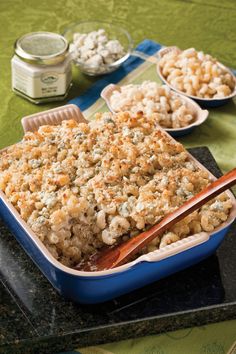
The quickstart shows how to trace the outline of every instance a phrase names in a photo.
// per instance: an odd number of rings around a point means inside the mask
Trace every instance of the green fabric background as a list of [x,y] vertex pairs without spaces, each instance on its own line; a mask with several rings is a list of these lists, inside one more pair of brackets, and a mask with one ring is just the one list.
[[[0,148],[16,142],[22,137],[21,118],[25,115],[55,107],[63,103],[48,104],[41,106],[36,106],[16,96],[11,90],[11,71],[10,62],[13,52],[13,46],[16,39],[27,32],[43,30],[61,33],[72,22],[89,19],[95,19],[118,22],[130,32],[136,45],[147,37],[165,45],[176,45],[182,48],[193,47],[211,54],[230,67],[236,68],[236,0],[194,0],[190,1],[184,0],[65,0],[0,0]],[[179,339],[177,345],[173,345],[173,339],[168,335],[150,337],[140,340],[124,342],[118,344],[103,346],[107,351],[121,354],[130,353],[162,354],[187,353],[204,353],[208,354],[225,353],[229,346],[236,338],[236,321],[214,325],[203,330],[187,330],[189,340]],[[236,166],[236,109],[235,102],[231,102],[227,106],[211,111],[208,121],[192,134],[180,140],[187,146],[208,145],[220,166],[224,171]],[[77,70],[73,69],[74,85],[70,93],[69,100],[85,91],[95,80],[84,76]],[[175,332],[174,336],[181,337],[184,332]],[[93,349],[86,352],[93,354],[99,349]],[[223,335],[227,330],[227,338]],[[198,342],[203,344],[197,346]]]

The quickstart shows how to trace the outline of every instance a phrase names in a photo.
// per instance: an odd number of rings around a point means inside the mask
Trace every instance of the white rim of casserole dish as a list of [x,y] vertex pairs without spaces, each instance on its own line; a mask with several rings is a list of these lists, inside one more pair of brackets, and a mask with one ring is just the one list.
[[[119,273],[132,268],[134,265],[144,261],[149,262],[154,262],[159,261],[186,250],[205,242],[213,235],[231,224],[234,220],[236,216],[236,200],[231,191],[226,192],[232,201],[233,205],[228,219],[218,227],[212,233],[202,232],[198,234],[191,235],[183,239],[149,253],[142,255],[133,261],[109,270],[89,272],[81,271],[70,268],[64,265],[55,259],[36,235],[22,218],[16,209],[8,200],[4,193],[0,190],[0,198],[11,213],[19,225],[23,229],[49,262],[54,266],[62,271],[70,274],[76,276],[86,277],[111,276],[116,273]],[[48,124],[57,125],[64,120],[73,119],[79,122],[88,122],[83,116],[79,108],[75,104],[71,104],[28,116],[22,119],[22,124],[24,132],[37,130],[42,125]],[[190,159],[196,163],[200,168],[208,172],[209,176],[214,180],[217,178],[189,153],[188,154]],[[173,140],[176,140],[160,127],[159,129],[166,134]],[[0,152],[1,153],[8,148],[1,149]]]
[[[228,72],[233,78],[235,83],[234,91],[229,95],[225,97],[217,98],[207,98],[190,95],[184,92],[177,89],[167,81],[163,75],[158,62],[157,67],[157,72],[161,80],[174,91],[191,99],[196,100],[208,103],[212,102],[216,102],[226,100],[228,100],[236,96],[236,78],[233,72],[227,67],[221,63],[222,62],[216,61],[217,65]],[[158,55],[159,58],[161,58],[167,53],[174,51],[182,52],[183,51],[179,48],[175,46],[170,46],[172,47],[165,47],[159,50]]]
[[[195,121],[192,123],[184,127],[178,128],[165,128],[161,126],[160,127],[164,130],[170,133],[184,132],[185,131],[192,128],[200,125],[205,122],[208,117],[209,113],[209,111],[205,109],[202,109],[194,100],[179,92],[177,92],[171,88],[166,84],[162,85],[159,86],[161,87],[167,87],[172,90],[170,91],[174,94],[178,96],[185,102],[187,106],[195,116]],[[103,99],[112,113],[115,114],[122,112],[122,111],[117,112],[112,109],[110,102],[110,98],[113,91],[118,90],[122,87],[121,86],[114,84],[108,84],[102,91],[100,95]]]

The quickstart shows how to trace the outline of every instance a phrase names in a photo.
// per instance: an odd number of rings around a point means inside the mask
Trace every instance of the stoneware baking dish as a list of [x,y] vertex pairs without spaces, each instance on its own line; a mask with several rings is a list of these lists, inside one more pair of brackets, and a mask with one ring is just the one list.
[[[209,108],[218,107],[223,105],[229,102],[232,98],[236,96],[236,78],[232,71],[221,63],[217,62],[218,65],[222,68],[226,70],[234,79],[235,83],[235,87],[233,92],[229,95],[223,98],[200,98],[196,96],[188,95],[182,91],[178,90],[173,86],[168,83],[164,77],[160,68],[158,64],[157,65],[157,72],[160,78],[164,84],[165,84],[175,91],[190,98],[194,100],[202,107]],[[178,47],[174,46],[170,47],[166,47],[160,50],[158,53],[159,58],[162,58],[164,55],[173,50],[175,51],[177,50],[180,54],[181,50]]]
[[[174,137],[178,137],[186,135],[190,133],[198,126],[205,122],[207,118],[209,113],[208,110],[202,109],[201,108],[196,102],[189,98],[185,96],[175,92],[175,94],[181,98],[185,103],[190,111],[191,111],[195,118],[194,122],[185,127],[179,128],[163,128],[164,130]],[[100,94],[106,103],[108,107],[111,112],[115,113],[112,108],[110,103],[110,99],[113,92],[114,91],[120,90],[120,85],[110,84],[104,88]]]
[[[49,252],[43,244],[22,219],[14,207],[8,201],[3,192],[0,192],[0,214],[2,218],[6,223],[24,249],[57,291],[63,296],[76,302],[85,303],[99,303],[114,298],[179,271],[201,261],[215,252],[215,251],[222,241],[230,225],[233,221],[236,215],[236,203],[232,192],[227,192],[233,203],[233,207],[227,220],[212,233],[208,233],[204,232],[190,236],[165,247],[159,250],[143,255],[135,260],[126,264],[110,270],[93,272],[87,272],[79,271],[66,267],[55,259]],[[68,105],[23,118],[22,123],[25,132],[37,130],[41,125],[50,124],[55,125],[66,119],[74,119],[79,122],[85,121],[78,107],[74,105]],[[207,170],[200,164],[190,154],[190,159],[194,160],[202,169]],[[216,178],[212,175],[212,179]]]

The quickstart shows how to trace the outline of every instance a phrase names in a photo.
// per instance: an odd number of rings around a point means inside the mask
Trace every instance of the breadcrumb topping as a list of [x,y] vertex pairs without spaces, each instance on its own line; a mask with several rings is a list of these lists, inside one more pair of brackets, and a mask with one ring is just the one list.
[[[64,121],[58,126],[42,126],[35,132],[27,132],[22,141],[8,148],[1,153],[0,168],[0,188],[30,227],[57,260],[68,266],[73,266],[86,256],[105,244],[112,245],[136,234],[156,223],[210,183],[210,178],[207,172],[202,170],[192,161],[182,145],[174,140],[157,126],[155,118],[141,115],[138,118],[127,113],[119,113],[114,116],[110,113],[96,114],[96,119],[86,124],[70,120]],[[202,230],[210,232],[227,219],[232,203],[226,194],[222,194],[177,224],[160,239],[155,239],[144,251],[149,252]]]

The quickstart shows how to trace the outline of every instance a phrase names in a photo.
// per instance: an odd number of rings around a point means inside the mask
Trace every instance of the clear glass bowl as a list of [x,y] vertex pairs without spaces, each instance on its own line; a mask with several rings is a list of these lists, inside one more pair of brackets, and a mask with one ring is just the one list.
[[90,76],[95,76],[109,73],[117,69],[129,56],[133,48],[132,40],[130,34],[124,29],[117,25],[111,23],[99,21],[86,21],[82,22],[79,22],[71,25],[64,30],[63,36],[67,39],[69,43],[73,43],[73,37],[74,33],[87,33],[101,29],[103,29],[106,31],[109,40],[113,39],[117,39],[121,44],[124,48],[125,52],[124,56],[110,64],[105,64],[97,66],[89,65],[77,58],[73,58],[75,65],[79,67],[82,72]]

